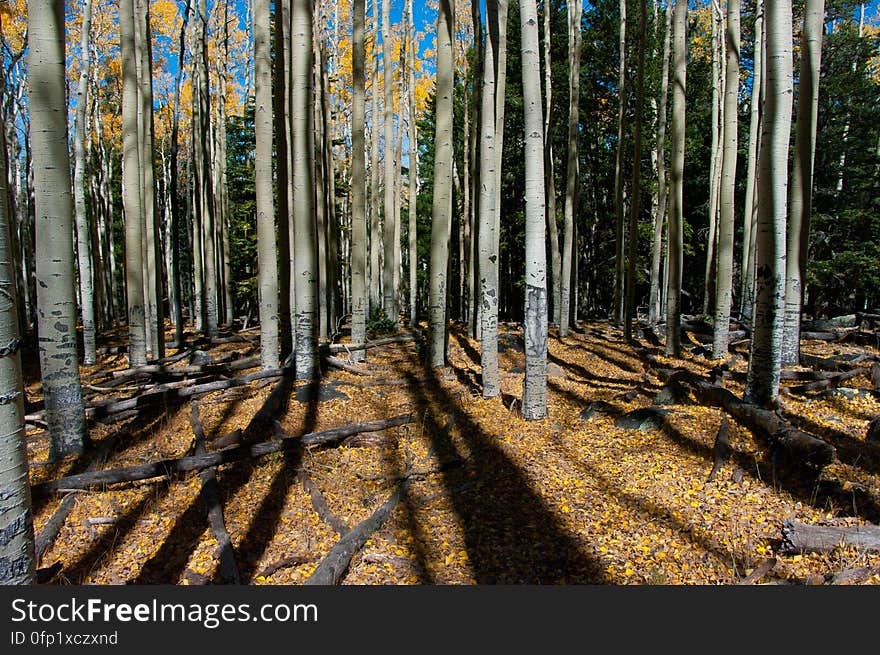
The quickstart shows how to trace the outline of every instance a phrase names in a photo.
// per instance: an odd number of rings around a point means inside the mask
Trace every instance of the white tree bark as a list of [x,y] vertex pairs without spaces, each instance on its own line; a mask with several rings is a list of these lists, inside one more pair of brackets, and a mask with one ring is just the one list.
[[673,97],[671,131],[671,166],[670,171],[671,193],[670,211],[668,221],[668,240],[666,322],[666,340],[665,351],[668,356],[678,356],[681,350],[680,331],[681,295],[683,264],[683,185],[686,107],[686,72],[687,42],[686,38],[688,7],[687,0],[675,0],[673,23]]
[[753,69],[746,183],[743,212],[744,222],[741,286],[741,312],[744,317],[751,318],[753,310],[754,294],[754,241],[757,204],[756,199],[758,149],[761,123],[761,108],[763,101],[763,79],[764,21],[763,0],[757,0],[755,12],[754,62]]
[[767,84],[761,140],[758,180],[758,212],[756,242],[756,295],[750,358],[745,397],[751,401],[762,405],[775,400],[779,386],[785,293],[786,226],[788,170],[788,151],[792,112],[792,17],[790,0],[777,0],[766,5],[767,71]]
[[86,438],[85,414],[79,377],[77,344],[71,184],[66,112],[64,30],[64,2],[32,0],[28,5],[28,64],[31,149],[32,153],[35,225],[37,302],[40,366],[50,440],[50,458],[54,459],[84,450]]
[[582,43],[581,30],[582,2],[568,2],[569,88],[568,145],[566,188],[564,215],[562,255],[562,263],[560,275],[560,299],[559,336],[564,338],[568,334],[571,315],[571,289],[574,231],[575,205],[577,201],[577,186],[579,178],[579,128],[580,74],[581,50]]
[[[0,585],[26,585],[35,583],[34,539],[24,421],[24,396],[19,349],[20,341],[17,301],[16,267],[12,243],[12,213],[8,201],[7,154],[4,130],[0,130],[0,500],[0,569]],[[0,98],[4,95],[5,78],[0,77]]]
[[800,346],[800,326],[812,207],[813,172],[817,124],[823,23],[825,0],[808,0],[806,4],[801,41],[796,135],[791,174],[789,218],[787,229],[786,280],[784,332],[782,351],[782,365],[795,365],[799,364]]
[[277,368],[279,364],[279,344],[278,331],[279,319],[278,256],[276,238],[272,181],[273,121],[272,83],[269,22],[270,18],[269,0],[253,0],[253,8],[255,115],[255,187],[257,222],[258,269],[261,363],[263,369]]
[[738,104],[740,33],[740,0],[728,0],[727,11],[727,21],[726,78],[724,94],[724,125],[722,142],[723,154],[721,169],[721,184],[719,202],[720,212],[718,230],[718,239],[713,348],[713,356],[717,359],[727,356],[732,290],[734,235],[734,204],[738,142]]
[[[367,263],[366,196],[366,170],[365,131],[366,127],[365,106],[365,0],[353,0],[353,39],[352,43],[353,81],[352,126],[352,164],[351,183],[352,193],[351,267],[352,301],[352,341],[357,344],[366,342],[366,328],[368,308],[366,269]],[[364,361],[366,350],[353,352],[351,356],[354,361]]]
[[294,340],[296,378],[302,380],[314,380],[319,372],[317,353],[317,319],[318,281],[316,228],[314,218],[314,183],[313,172],[314,152],[310,147],[313,124],[312,99],[312,17],[313,4],[305,0],[291,0],[291,47],[293,55],[292,80],[292,103],[293,191],[294,195],[293,220],[296,234],[294,263],[295,309]]
[[546,233],[545,212],[545,189],[543,159],[543,123],[541,99],[540,63],[536,2],[532,0],[520,0],[520,11],[523,93],[525,134],[524,148],[525,152],[525,308],[524,312],[525,370],[522,404],[522,415],[527,420],[538,420],[547,417],[547,323],[548,315],[545,237]]
[[83,362],[87,365],[95,364],[97,360],[96,346],[93,273],[91,255],[91,234],[86,204],[86,182],[85,175],[86,159],[85,134],[87,127],[88,88],[90,65],[90,34],[92,1],[83,0],[82,27],[80,46],[80,71],[77,89],[77,103],[75,113],[74,160],[74,192],[76,223],[77,249],[79,272],[80,306],[83,328]]
[[436,98],[434,184],[432,215],[429,291],[430,365],[435,368],[444,367],[446,359],[446,347],[448,278],[447,274],[451,226],[453,147],[453,57],[454,5],[451,0],[440,0],[437,27]]
[[396,324],[398,320],[394,277],[399,249],[399,241],[395,241],[394,199],[396,167],[394,153],[394,115],[392,42],[390,16],[391,0],[384,0],[382,7],[382,37],[384,116],[383,126],[384,130],[384,177],[383,236],[384,256],[383,279],[383,308],[387,317]]
[[496,90],[499,6],[495,0],[486,0],[488,34],[483,50],[483,73],[480,116],[480,179],[478,243],[479,258],[481,342],[482,394],[485,399],[500,395],[500,383],[498,361],[498,257],[495,213],[497,209],[498,190],[496,186],[496,168],[498,161],[496,150]]
[[665,26],[661,70],[661,90],[658,105],[658,121],[656,151],[657,183],[657,199],[653,219],[653,231],[651,265],[651,282],[649,300],[649,322],[653,324],[660,320],[662,300],[661,286],[662,284],[661,269],[663,234],[668,204],[667,189],[666,148],[669,65],[671,43],[673,6],[668,3],[665,9]]

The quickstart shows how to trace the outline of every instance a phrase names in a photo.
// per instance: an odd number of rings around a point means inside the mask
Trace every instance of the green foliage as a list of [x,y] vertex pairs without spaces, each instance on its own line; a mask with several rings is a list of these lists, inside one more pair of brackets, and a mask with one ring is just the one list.
[[386,315],[383,309],[379,308],[372,312],[366,326],[366,330],[368,338],[372,339],[392,334],[396,332],[396,327],[394,321]]
[[257,253],[255,185],[253,156],[255,145],[254,120],[254,106],[250,103],[245,109],[244,116],[231,116],[227,124],[227,176],[229,195],[229,234],[235,316],[250,311],[256,312],[257,300]]

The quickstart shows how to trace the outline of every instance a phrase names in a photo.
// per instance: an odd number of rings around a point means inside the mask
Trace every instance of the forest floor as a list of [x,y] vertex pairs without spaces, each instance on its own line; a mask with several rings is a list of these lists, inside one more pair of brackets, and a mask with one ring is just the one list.
[[[392,514],[354,556],[341,584],[492,584],[496,583],[733,584],[762,563],[776,559],[762,582],[822,583],[841,570],[880,565],[880,555],[842,547],[825,554],[779,553],[783,520],[830,525],[877,523],[880,517],[880,465],[874,456],[858,454],[869,420],[880,414],[878,394],[782,394],[779,411],[808,431],[838,446],[838,460],[811,478],[779,461],[774,466],[767,445],[730,419],[731,460],[707,483],[722,412],[690,402],[670,406],[662,427],[629,430],[615,425],[616,416],[651,405],[664,384],[612,326],[589,322],[565,339],[549,338],[549,419],[530,423],[519,416],[524,360],[520,330],[502,325],[501,346],[502,397],[486,401],[480,397],[479,346],[460,325],[450,331],[449,368],[432,372],[424,369],[412,341],[368,350],[367,365],[372,378],[337,370],[326,371],[316,395],[299,384],[278,420],[288,436],[350,423],[414,413],[417,419],[407,425],[351,438],[337,447],[308,449],[223,465],[217,474],[226,522],[243,582],[254,584],[301,584],[340,538],[340,533],[366,519],[399,488],[401,497]],[[56,564],[55,584],[201,584],[214,581],[219,561],[196,474],[113,485],[80,493],[56,540],[42,558],[42,568]],[[129,466],[193,453],[189,400],[144,411],[115,425],[91,424],[95,443],[122,435],[103,468]],[[203,395],[198,404],[208,441],[245,427],[272,391],[274,380]],[[60,477],[84,462],[47,465],[47,434],[37,426],[27,430],[32,484]],[[35,497],[35,528],[38,534],[62,501],[63,494]],[[128,366],[124,355],[103,355],[98,365],[81,369],[84,381]],[[256,345],[244,339],[205,349],[213,357],[256,355]],[[689,353],[670,361],[654,350],[661,362],[706,374],[716,362]],[[803,351],[820,356],[866,351],[856,346],[810,340]],[[307,481],[313,481],[337,521],[324,521],[315,510]],[[40,403],[40,382],[32,373],[27,388],[30,407]],[[847,380],[846,387],[871,389],[870,375]],[[724,385],[739,396],[743,385],[736,375]],[[94,382],[86,392],[101,400],[103,387]],[[745,372],[746,361],[737,361],[731,369]],[[866,582],[880,584],[878,573]]]

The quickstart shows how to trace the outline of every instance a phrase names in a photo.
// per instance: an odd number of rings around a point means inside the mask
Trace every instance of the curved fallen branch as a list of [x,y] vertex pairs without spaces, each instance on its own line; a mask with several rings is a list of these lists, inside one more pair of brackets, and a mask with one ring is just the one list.
[[[201,494],[207,506],[207,514],[210,527],[217,542],[217,551],[219,563],[218,572],[222,581],[227,584],[241,584],[241,578],[238,566],[236,562],[234,549],[226,526],[223,509],[216,477],[216,467],[210,467],[201,471],[199,475],[201,482]],[[197,400],[193,400],[190,417],[190,421],[195,437],[195,455],[206,455],[206,438],[199,416],[199,406]]]
[[367,519],[360,523],[344,535],[340,539],[331,549],[304,584],[309,585],[333,585],[337,584],[348,568],[353,557],[364,545],[369,538],[389,517],[399,501],[408,482],[408,477],[400,482],[394,493]]
[[377,431],[406,424],[415,421],[415,415],[405,414],[391,418],[344,425],[319,432],[231,448],[217,452],[178,458],[167,459],[142,465],[77,474],[31,486],[32,494],[37,495],[65,489],[84,489],[94,486],[136,481],[193,471],[199,471],[209,467],[216,466],[249,458],[261,457],[273,453],[297,448],[329,445],[354,434]]

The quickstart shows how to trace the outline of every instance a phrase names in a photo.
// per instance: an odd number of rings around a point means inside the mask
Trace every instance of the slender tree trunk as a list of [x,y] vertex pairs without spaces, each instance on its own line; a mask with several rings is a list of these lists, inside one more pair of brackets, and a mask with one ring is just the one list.
[[524,322],[525,344],[525,369],[522,408],[523,417],[527,420],[538,420],[547,417],[547,291],[545,237],[545,190],[543,160],[543,135],[540,75],[540,62],[536,4],[534,0],[520,0],[520,12],[525,140],[525,199],[526,203],[525,252],[525,299]]
[[624,121],[626,105],[626,96],[628,92],[626,82],[626,0],[619,0],[619,37],[618,110],[616,155],[615,166],[615,241],[616,246],[614,300],[613,317],[618,324],[624,321],[624,287],[625,269],[624,194],[623,172],[624,164]]
[[173,274],[169,274],[171,284],[176,302],[173,307],[173,320],[175,327],[175,339],[178,349],[182,349],[184,345],[184,335],[182,309],[183,301],[181,282],[182,268],[180,262],[180,208],[179,191],[178,144],[180,105],[180,93],[184,64],[185,54],[186,34],[190,11],[190,4],[189,0],[184,10],[182,24],[179,39],[179,49],[174,90],[174,105],[172,114],[170,170],[171,259]]
[[468,218],[469,234],[467,258],[468,262],[467,276],[468,308],[468,328],[472,338],[480,339],[480,321],[479,256],[478,233],[479,227],[478,208],[481,185],[479,156],[479,146],[481,135],[482,80],[483,50],[483,32],[480,2],[471,2],[471,21],[473,28],[474,46],[473,50],[474,64],[472,76],[472,104],[475,116],[469,144],[470,160],[474,169],[470,178],[471,190],[471,212]]
[[638,253],[638,219],[641,208],[641,167],[642,145],[642,113],[644,78],[644,54],[646,38],[646,0],[640,0],[640,15],[636,91],[636,112],[635,121],[632,178],[631,182],[632,196],[630,209],[628,243],[628,258],[626,276],[626,290],[624,328],[625,340],[632,341],[632,323],[636,315],[635,276]]
[[394,286],[394,272],[397,267],[397,258],[399,247],[394,238],[394,187],[396,166],[394,160],[393,71],[390,14],[391,0],[385,0],[382,4],[382,43],[383,65],[384,117],[384,203],[383,214],[384,218],[383,233],[384,258],[383,277],[383,308],[387,317],[396,324],[398,320],[396,301],[396,290]]
[[488,35],[484,48],[483,75],[481,96],[480,157],[480,170],[481,188],[479,200],[479,225],[478,230],[479,252],[481,343],[481,360],[483,391],[483,398],[497,397],[500,392],[500,383],[498,361],[498,252],[497,248],[496,219],[498,192],[496,185],[496,168],[498,161],[496,150],[496,81],[499,41],[499,3],[494,0],[486,0]]
[[666,137],[668,94],[669,63],[672,28],[672,6],[668,4],[665,10],[665,25],[663,47],[660,98],[658,104],[658,121],[656,151],[657,173],[657,202],[653,219],[653,230],[651,268],[651,281],[649,301],[649,322],[653,324],[660,320],[662,313],[662,289],[661,266],[664,225],[666,219],[667,203]]
[[568,334],[571,315],[572,281],[572,273],[575,213],[579,175],[579,111],[580,93],[581,31],[582,4],[577,2],[568,3],[569,85],[568,145],[566,188],[563,235],[562,260],[560,275],[560,296],[559,335],[564,338]]
[[[552,322],[557,325],[561,325],[561,278],[562,262],[560,248],[559,233],[556,217],[555,165],[550,134],[550,117],[552,109],[551,23],[550,18],[552,10],[551,4],[545,0],[543,8],[543,32],[544,42],[543,46],[544,72],[544,158],[546,190],[546,208],[551,267]],[[569,144],[569,157],[572,145]]]
[[261,357],[261,365],[264,370],[279,367],[279,349],[278,330],[279,320],[278,255],[276,239],[272,179],[272,135],[273,131],[271,55],[269,42],[270,36],[270,17],[269,0],[253,0],[253,27],[255,72],[254,77],[255,99],[255,187],[257,222],[258,271]]
[[309,146],[313,127],[312,98],[312,3],[307,0],[291,0],[291,48],[293,55],[292,82],[292,101],[293,189],[296,200],[293,209],[293,218],[296,236],[294,265],[296,306],[295,310],[294,341],[296,377],[301,380],[314,380],[319,373],[317,355],[317,323],[318,281],[316,228],[314,220],[314,190],[313,167],[314,151]]
[[95,364],[97,360],[96,347],[93,274],[91,256],[91,238],[86,203],[86,190],[85,169],[86,159],[85,136],[87,122],[88,88],[90,57],[90,29],[92,0],[84,0],[83,5],[80,61],[81,66],[78,84],[75,124],[74,150],[75,154],[74,171],[74,190],[80,290],[81,312],[83,328],[83,363],[87,365]]
[[430,363],[433,368],[443,367],[446,362],[446,345],[449,248],[450,244],[453,161],[453,65],[454,5],[451,0],[439,0],[439,10],[437,22],[436,124],[435,150],[429,290]]
[[198,212],[203,235],[203,255],[205,320],[204,331],[207,337],[217,336],[219,322],[218,299],[218,280],[216,260],[215,221],[213,190],[210,182],[211,176],[211,161],[208,145],[210,141],[210,104],[208,70],[207,26],[208,20],[206,0],[199,0],[198,50],[195,63],[198,68],[198,83],[194,100],[198,105],[198,121],[194,128],[194,134],[198,134],[199,141],[195,153],[201,166],[200,187],[197,192],[198,202]]
[[727,24],[726,75],[724,95],[724,105],[723,157],[721,169],[720,210],[718,238],[718,256],[716,278],[713,355],[716,359],[725,357],[728,352],[730,313],[732,303],[735,207],[734,203],[738,146],[738,107],[740,28],[740,0],[728,0],[727,11]]
[[782,365],[795,365],[799,364],[800,346],[800,326],[809,239],[812,204],[813,171],[817,125],[823,23],[825,0],[808,0],[806,4],[800,48],[800,65],[796,135],[793,157],[790,187],[790,204],[787,230],[786,283]]
[[413,0],[407,0],[407,7],[409,32],[407,57],[408,63],[409,136],[408,207],[408,240],[409,264],[410,323],[413,327],[417,325],[418,311],[418,288],[417,273],[418,269],[417,252],[417,201],[419,186],[418,168],[419,164],[416,105],[415,100],[415,56],[417,47],[415,33],[413,6]]
[[[352,341],[357,344],[366,342],[366,328],[368,308],[366,269],[367,261],[366,199],[365,104],[365,0],[353,0],[353,49],[352,54],[353,70],[352,133],[352,171],[351,175],[352,201],[351,259],[352,309]],[[354,361],[364,361],[366,354],[366,350],[354,352],[351,356]]]
[[743,212],[744,220],[741,292],[741,314],[748,319],[752,318],[754,297],[754,279],[755,225],[757,209],[757,163],[763,99],[764,35],[764,19],[763,0],[756,0],[756,9],[754,47],[754,58],[751,99],[747,170]]
[[277,214],[277,243],[278,275],[280,291],[278,307],[281,357],[285,360],[293,351],[291,298],[293,294],[291,280],[291,242],[290,143],[289,87],[290,83],[290,9],[289,0],[280,0],[275,5],[274,30],[275,69],[273,91],[273,104],[275,120],[274,140],[276,156]]
[[765,99],[759,165],[756,270],[756,296],[751,351],[745,397],[751,401],[761,405],[774,401],[777,395],[780,375],[782,338],[784,329],[785,279],[786,194],[788,179],[788,152],[792,106],[792,17],[790,0],[777,0],[766,5],[767,51],[767,94]]
[[722,124],[724,120],[723,113],[721,84],[723,24],[720,12],[720,0],[710,0],[709,8],[712,22],[712,89],[711,132],[712,136],[710,158],[708,219],[709,223],[706,246],[706,256],[703,291],[703,314],[708,315],[710,310],[715,264],[719,202],[718,197],[722,148],[721,137]]
[[[0,344],[4,344],[0,350],[0,411],[0,496],[2,503],[0,520],[0,585],[29,585],[35,583],[34,534],[29,481],[24,418],[24,395],[19,348],[20,342],[18,300],[15,259],[12,246],[13,218],[8,192],[6,131],[0,128]],[[0,76],[0,99],[5,95],[5,77]]]
[[371,221],[370,234],[370,314],[376,313],[382,306],[380,253],[382,248],[379,191],[380,182],[379,169],[380,165],[379,132],[380,119],[378,59],[377,51],[379,35],[379,24],[378,1],[374,0],[373,5],[373,52],[371,78],[371,152],[370,173],[371,177],[370,198],[370,217]]
[[675,0],[673,23],[673,97],[671,131],[671,142],[672,146],[670,175],[671,189],[671,200],[668,224],[668,249],[667,266],[668,274],[666,312],[666,342],[665,351],[668,356],[679,356],[681,349],[680,324],[682,275],[683,269],[683,183],[685,135],[686,77],[687,42],[686,37],[688,9],[687,0]]
[[36,253],[37,307],[40,365],[50,441],[50,458],[54,459],[83,451],[87,439],[83,401],[79,377],[76,329],[76,294],[75,289],[71,189],[65,95],[64,8],[61,2],[32,2],[28,6],[28,25],[29,47],[28,60],[30,128],[33,167]]

